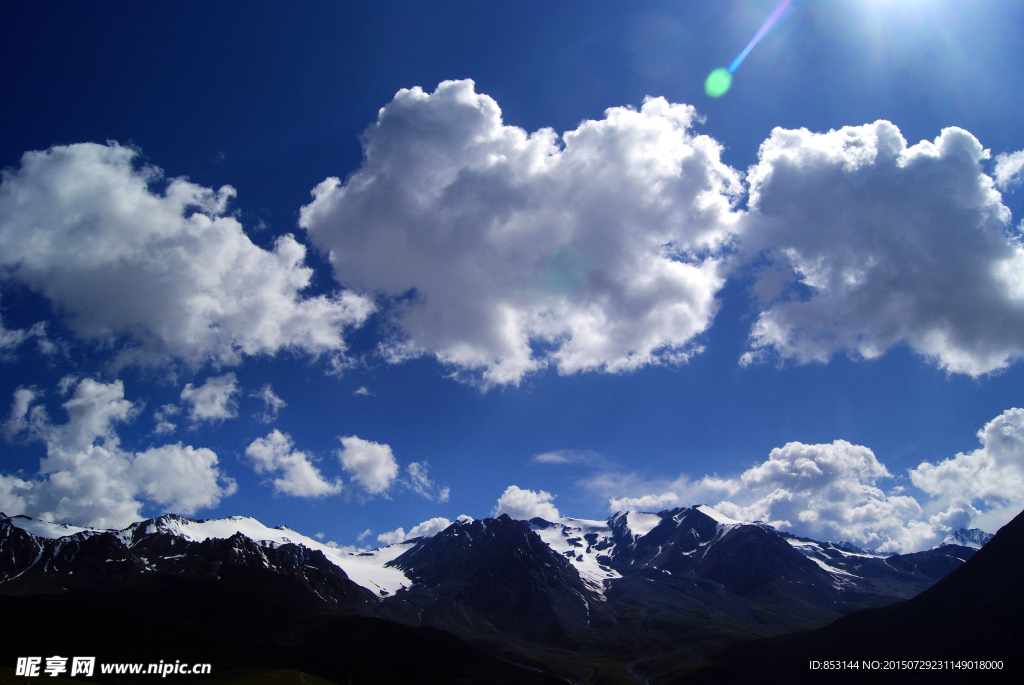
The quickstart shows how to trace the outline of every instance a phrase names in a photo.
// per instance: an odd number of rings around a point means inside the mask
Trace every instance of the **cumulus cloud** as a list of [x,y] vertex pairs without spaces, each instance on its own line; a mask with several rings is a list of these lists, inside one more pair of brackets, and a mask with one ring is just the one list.
[[392,453],[391,446],[361,439],[355,436],[339,438],[344,448],[337,452],[338,458],[345,471],[352,474],[351,481],[359,486],[369,495],[377,495],[384,494],[398,475],[398,465]]
[[254,440],[246,449],[245,454],[251,461],[257,473],[281,474],[273,482],[275,490],[290,495],[304,497],[319,497],[341,493],[344,485],[337,479],[330,481],[325,479],[306,453],[295,449],[291,436],[275,429],[267,437]]
[[869,448],[838,440],[830,444],[807,445],[796,441],[772,450],[767,461],[745,471],[736,479],[722,482],[722,486],[741,496],[743,505],[727,500],[714,506],[727,515],[744,520],[763,520],[775,526],[820,539],[848,539],[873,547],[886,549],[902,547],[908,535],[905,524],[921,516],[924,510],[912,496],[884,492],[876,483],[881,479],[891,479],[892,475]]
[[1011,408],[986,424],[978,433],[981,447],[971,452],[958,454],[937,464],[924,462],[909,473],[913,484],[931,495],[943,498],[960,505],[979,503],[989,507],[999,507],[1024,504],[1024,409]]
[[277,415],[281,409],[287,406],[287,403],[274,393],[270,384],[265,384],[258,393],[254,393],[250,396],[260,399],[264,405],[264,411],[256,415],[257,419],[264,423],[269,423],[276,419]]
[[997,187],[1006,190],[1024,180],[1024,150],[1008,154],[1001,154],[996,156],[996,164],[993,176]]
[[[152,448],[137,454],[133,462],[133,479],[141,492],[151,501],[169,507],[172,511],[191,512],[210,506],[226,493],[219,481],[224,479],[217,468],[218,458],[212,450],[205,448],[195,448],[177,443]],[[227,488],[233,491],[234,487],[229,484]]]
[[350,495],[360,490],[363,496],[387,495],[387,491],[396,483],[436,502],[446,502],[450,493],[448,487],[439,487],[429,478],[427,464],[414,462],[406,467],[407,479],[399,478],[400,469],[389,446],[352,436],[340,438],[343,448],[336,453],[341,467],[350,477],[351,486],[347,487],[341,478],[327,479],[321,472],[309,454],[296,449],[291,436],[276,429],[265,437],[254,440],[246,449],[245,453],[257,473],[277,475],[272,484],[278,492],[303,497],[318,497],[346,492]]
[[715,296],[724,282],[721,249],[731,239],[738,215],[731,205],[741,192],[739,174],[720,161],[721,146],[710,137],[694,134],[695,108],[648,97],[641,109],[611,108],[600,121],[586,121],[559,137],[551,128],[528,133],[503,124],[498,104],[467,81],[444,81],[429,95],[419,88],[399,91],[364,135],[365,162],[347,181],[329,177],[313,190],[314,200],[301,211],[300,222],[315,243],[329,253],[338,280],[397,300],[391,312],[401,336],[385,344],[385,357],[394,361],[430,353],[462,375],[487,385],[517,383],[528,373],[552,364],[564,375],[590,369],[617,373],[655,363],[682,361],[698,350],[693,339],[707,328],[718,308]]
[[[760,148],[758,163],[749,169],[749,208],[743,241],[747,259],[766,253],[772,266],[762,272],[759,294],[767,299],[751,331],[751,350],[741,360],[747,364],[772,352],[798,362],[825,361],[841,350],[856,358],[876,358],[894,345],[906,344],[948,371],[976,376],[1004,368],[1024,353],[1024,247],[1009,227],[1010,213],[980,164],[990,155],[969,132],[947,127],[933,142],[923,141],[910,148],[893,123],[882,122],[825,133],[776,129]],[[997,163],[997,182],[1010,183],[1018,159],[1013,155]]]
[[708,476],[694,481],[683,474],[673,481],[650,481],[631,473],[599,472],[580,481],[582,487],[609,498],[609,511],[657,511],[704,502],[738,520],[760,520],[790,532],[822,540],[848,540],[883,551],[910,552],[932,547],[958,528],[980,527],[993,532],[1016,515],[1024,504],[1024,409],[1011,408],[986,424],[978,433],[980,448],[934,463],[926,461],[907,472],[916,491],[902,485],[869,448],[844,441],[811,445],[793,442],[772,450],[765,461],[731,477]]
[[428,477],[428,462],[412,462],[407,467],[407,477],[406,486],[418,494],[426,498],[442,503],[447,501],[451,490],[447,487],[438,487],[433,480]]
[[394,544],[419,537],[430,537],[447,528],[452,523],[448,519],[441,517],[436,517],[423,522],[414,527],[407,533],[400,527],[393,531],[383,533],[377,536],[377,540],[383,544],[388,545]]
[[883,491],[878,482],[892,480],[892,475],[868,448],[839,440],[830,444],[808,445],[796,442],[772,450],[767,460],[733,477],[706,476],[694,481],[683,475],[672,481],[648,481],[628,473],[602,473],[588,478],[582,484],[590,490],[609,497],[609,511],[657,511],[706,502],[728,516],[741,520],[760,520],[785,530],[822,540],[849,540],[885,551],[912,551],[935,544],[951,530],[945,522],[956,519],[956,512],[948,511],[928,521],[922,520],[924,510],[914,497],[902,493],[898,486]]
[[122,448],[115,427],[134,419],[141,408],[125,398],[122,382],[103,383],[87,378],[78,382],[72,395],[62,406],[68,416],[68,423],[53,424],[42,405],[34,403],[40,396],[35,390],[23,388],[16,391],[10,417],[4,426],[10,438],[23,434],[46,443],[46,455],[36,476],[28,480],[10,476],[0,476],[0,508],[9,513],[21,513],[48,520],[100,527],[122,527],[141,518],[139,512],[145,500],[183,514],[214,506],[237,489],[235,482],[219,471],[217,455],[209,449],[172,444],[155,447],[139,453],[132,453]]
[[165,364],[169,357],[197,365],[207,361],[237,365],[243,356],[293,349],[315,355],[344,352],[343,329],[361,323],[374,310],[371,301],[346,290],[331,296],[303,297],[300,293],[310,284],[312,269],[304,266],[305,250],[290,234],[279,238],[270,252],[253,245],[236,219],[224,213],[235,191],[229,185],[215,191],[178,178],[163,184],[159,168],[137,165],[138,151],[112,143],[105,145],[86,143],[24,153],[19,169],[3,171],[0,186],[0,278],[16,281],[47,297],[74,332],[83,338],[105,344],[127,338],[118,363]]
[[194,424],[203,421],[220,421],[237,416],[236,396],[238,392],[236,377],[234,373],[228,373],[221,376],[208,378],[202,386],[196,388],[190,383],[183,388],[180,397],[189,407],[189,418]]
[[555,496],[545,491],[533,491],[526,489],[521,489],[517,486],[511,484],[500,497],[492,513],[496,517],[502,514],[506,514],[516,520],[527,520],[538,517],[551,521],[559,519],[560,515],[557,508],[551,503]]

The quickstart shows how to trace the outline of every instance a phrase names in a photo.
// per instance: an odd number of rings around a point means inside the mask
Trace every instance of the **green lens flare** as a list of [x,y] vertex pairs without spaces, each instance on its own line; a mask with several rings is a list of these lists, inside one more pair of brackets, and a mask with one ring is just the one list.
[[720,97],[728,91],[731,85],[732,76],[728,70],[724,68],[717,68],[710,73],[705,82],[705,90],[708,96],[715,98]]

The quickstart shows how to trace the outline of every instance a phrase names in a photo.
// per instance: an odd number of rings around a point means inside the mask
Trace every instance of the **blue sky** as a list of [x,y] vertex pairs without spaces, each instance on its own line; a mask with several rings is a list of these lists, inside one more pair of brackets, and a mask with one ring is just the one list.
[[185,3],[181,5],[44,3],[0,9],[0,128],[0,396],[5,420],[0,452],[0,510],[109,527],[173,510],[204,518],[243,514],[347,545],[372,546],[467,515],[604,517],[618,508],[658,509],[701,503],[821,539],[847,539],[888,550],[923,549],[963,524],[993,531],[1024,507],[1024,377],[1024,249],[1020,245],[1024,135],[1015,117],[1024,89],[1024,9],[1002,0],[807,0],[793,5],[737,69],[730,91],[716,100],[703,91],[710,70],[730,64],[778,3],[741,0],[706,2]]

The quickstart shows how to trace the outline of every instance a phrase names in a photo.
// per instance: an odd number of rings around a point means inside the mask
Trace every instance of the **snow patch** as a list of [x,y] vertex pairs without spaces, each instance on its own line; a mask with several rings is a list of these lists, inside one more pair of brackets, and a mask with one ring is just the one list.
[[[605,581],[622,577],[619,573],[597,562],[598,555],[611,555],[613,549],[611,541],[612,531],[609,521],[588,520],[563,517],[543,526],[530,522],[531,529],[555,552],[567,559],[576,569],[584,583],[603,598],[605,589]],[[595,548],[601,546],[600,552]]]
[[708,516],[714,520],[719,524],[724,525],[730,525],[741,524],[743,522],[729,518],[707,505],[700,505],[695,508],[702,513]]
[[856,552],[832,544],[824,543],[828,545],[828,552],[825,548],[822,543],[809,540],[800,540],[793,538],[784,538],[788,543],[806,556],[810,557],[816,554],[823,556],[828,557],[830,552],[839,554],[845,557],[851,557],[869,559],[873,559],[884,558],[885,555]]
[[59,524],[30,518],[23,516],[15,516],[10,519],[12,525],[40,538],[57,539],[82,533],[91,535],[108,531],[75,526],[68,524]]
[[341,568],[352,581],[379,596],[382,590],[390,595],[414,583],[401,571],[384,565],[406,551],[415,542],[403,542],[365,553],[353,553],[334,548],[283,526],[270,528],[250,517],[236,517],[198,521],[174,517],[160,518],[160,528],[164,531],[198,543],[210,538],[227,539],[238,533],[258,543],[274,546],[293,544],[321,552],[332,563]]
[[831,574],[847,576],[857,578],[858,576],[831,566],[814,556],[808,556],[809,559],[819,565],[822,569]]

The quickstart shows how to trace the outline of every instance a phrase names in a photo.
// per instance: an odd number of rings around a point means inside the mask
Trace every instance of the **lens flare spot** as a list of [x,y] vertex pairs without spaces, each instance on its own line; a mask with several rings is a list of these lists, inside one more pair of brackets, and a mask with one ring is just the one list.
[[726,68],[717,68],[710,73],[705,82],[705,90],[707,95],[714,98],[717,98],[725,94],[731,86],[732,76]]
[[566,296],[586,286],[589,279],[590,269],[590,264],[586,255],[576,248],[570,245],[562,245],[547,262],[544,273],[546,284],[550,290]]

